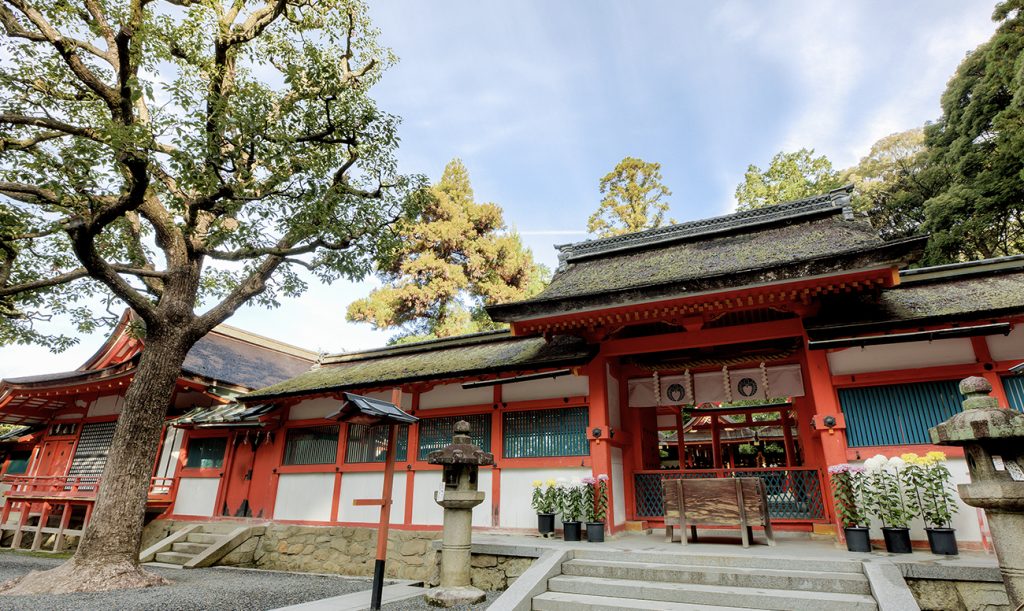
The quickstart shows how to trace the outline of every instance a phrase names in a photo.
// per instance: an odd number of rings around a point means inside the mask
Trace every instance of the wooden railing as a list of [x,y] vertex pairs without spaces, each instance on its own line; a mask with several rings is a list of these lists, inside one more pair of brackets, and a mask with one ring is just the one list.
[[764,481],[768,498],[769,512],[773,520],[805,520],[818,521],[828,519],[825,507],[824,481],[818,469],[810,467],[784,467],[778,468],[722,469],[655,470],[634,472],[635,509],[637,518],[656,520],[664,515],[662,481],[673,479],[739,477],[759,477]]
[[[3,477],[2,482],[10,487],[4,494],[8,498],[14,500],[37,500],[56,499],[79,500],[94,500],[98,492],[102,479],[98,476],[33,476],[9,475]],[[152,477],[148,490],[148,497],[151,502],[168,502],[173,500],[177,485],[177,478]]]

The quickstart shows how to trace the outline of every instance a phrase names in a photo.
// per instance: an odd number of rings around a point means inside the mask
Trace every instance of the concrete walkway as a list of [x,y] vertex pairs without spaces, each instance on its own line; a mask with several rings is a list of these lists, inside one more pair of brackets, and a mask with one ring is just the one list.
[[[360,611],[368,609],[370,605],[371,590],[363,591],[324,599],[281,608],[273,611]],[[384,586],[382,593],[382,605],[424,595],[431,590],[413,584],[419,583],[410,581]]]

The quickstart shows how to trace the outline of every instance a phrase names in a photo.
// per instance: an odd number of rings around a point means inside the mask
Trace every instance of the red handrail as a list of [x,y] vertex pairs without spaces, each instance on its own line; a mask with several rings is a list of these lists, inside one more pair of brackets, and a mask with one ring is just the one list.
[[[102,480],[100,476],[38,476],[6,475],[0,481],[11,486],[4,496],[11,498],[48,498],[57,497],[73,499],[95,499]],[[173,499],[177,485],[177,479],[170,477],[152,477],[148,490],[148,497],[152,499]]]

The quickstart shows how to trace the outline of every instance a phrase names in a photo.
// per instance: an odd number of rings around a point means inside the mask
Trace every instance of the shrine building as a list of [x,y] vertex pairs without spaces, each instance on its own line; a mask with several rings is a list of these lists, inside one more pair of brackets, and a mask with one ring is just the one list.
[[[440,529],[442,512],[431,496],[441,483],[439,467],[427,464],[427,454],[448,444],[455,421],[469,421],[473,442],[496,457],[494,467],[482,469],[479,484],[487,499],[473,511],[475,527],[534,532],[538,523],[530,504],[532,481],[606,474],[610,477],[609,533],[663,524],[662,481],[672,478],[754,476],[764,479],[774,529],[831,532],[837,521],[828,492],[827,467],[872,457],[942,449],[957,482],[967,479],[962,451],[929,445],[928,429],[961,409],[957,381],[972,374],[988,378],[1001,405],[1024,411],[1024,380],[1009,371],[1024,358],[1024,256],[916,268],[926,237],[885,240],[850,205],[849,187],[819,196],[754,210],[558,247],[560,264],[546,290],[529,300],[487,307],[489,315],[510,329],[322,357],[314,366],[312,353],[224,327],[199,342],[185,363],[151,488],[152,513],[181,520],[258,520],[311,525],[375,525],[379,509],[352,501],[380,495],[387,431],[333,421],[344,391],[387,400],[399,388],[402,407],[420,420],[400,430],[391,519],[394,529]],[[76,372],[3,381],[0,385],[0,421],[30,426],[6,439],[5,481],[17,488],[7,496],[3,529],[20,520],[31,526],[41,503],[17,502],[17,489],[31,490],[33,478],[98,476],[116,415],[143,341],[130,337],[128,315],[98,354]],[[977,511],[962,505],[954,523],[962,548],[981,547],[987,530]],[[87,479],[83,499],[103,483]]]

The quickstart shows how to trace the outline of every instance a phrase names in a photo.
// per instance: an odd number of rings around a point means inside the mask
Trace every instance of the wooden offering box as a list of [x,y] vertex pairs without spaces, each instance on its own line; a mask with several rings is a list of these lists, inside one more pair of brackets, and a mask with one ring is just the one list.
[[775,544],[768,511],[766,490],[763,481],[756,477],[740,477],[738,478],[665,480],[664,486],[666,537],[669,542],[674,541],[674,528],[678,526],[682,530],[680,539],[683,545],[687,544],[686,527],[690,527],[693,540],[697,541],[697,525],[739,527],[743,546],[748,548],[752,535],[752,526],[762,526],[769,545]]

